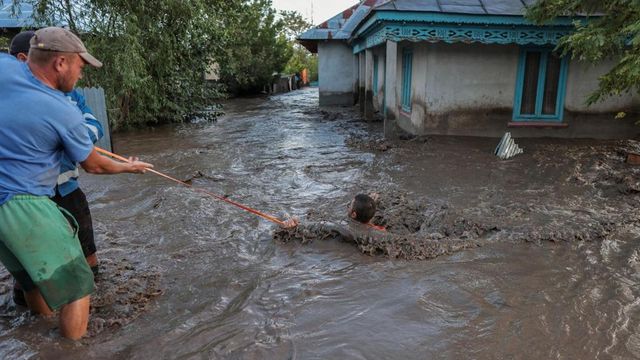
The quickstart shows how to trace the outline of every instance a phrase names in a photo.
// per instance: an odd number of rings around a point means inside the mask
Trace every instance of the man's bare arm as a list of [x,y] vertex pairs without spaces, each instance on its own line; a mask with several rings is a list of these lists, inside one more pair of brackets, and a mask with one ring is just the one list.
[[97,153],[94,148],[86,160],[80,163],[82,167],[86,172],[94,174],[107,174],[130,173],[145,173],[146,169],[153,168],[151,164],[139,161],[135,158],[130,158],[130,162],[126,163],[122,162],[117,162],[111,159]]

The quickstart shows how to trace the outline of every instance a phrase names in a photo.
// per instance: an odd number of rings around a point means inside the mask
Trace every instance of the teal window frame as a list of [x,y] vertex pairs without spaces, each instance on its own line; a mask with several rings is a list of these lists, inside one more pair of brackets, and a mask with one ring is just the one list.
[[413,49],[407,48],[403,50],[402,74],[402,78],[401,107],[404,112],[411,113],[411,89],[413,54]]
[[[514,122],[562,122],[563,118],[564,105],[566,90],[568,60],[567,56],[560,58],[560,66],[558,82],[558,87],[556,93],[556,106],[554,114],[542,114],[542,110],[544,98],[545,81],[547,74],[547,65],[550,54],[554,52],[552,47],[523,47],[520,52],[517,72],[513,114],[512,118]],[[540,52],[540,61],[538,69],[538,74],[535,109],[533,114],[522,114],[521,111],[526,65],[527,54],[533,52]]]
[[379,77],[378,73],[379,69],[379,59],[377,55],[374,55],[373,60],[373,95],[377,97],[378,91],[378,85]]

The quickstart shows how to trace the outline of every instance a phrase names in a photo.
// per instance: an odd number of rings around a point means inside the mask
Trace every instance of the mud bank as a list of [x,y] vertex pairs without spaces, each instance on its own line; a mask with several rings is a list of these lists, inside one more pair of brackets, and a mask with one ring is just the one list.
[[161,273],[156,269],[139,267],[127,259],[115,259],[105,258],[100,261],[100,272],[96,277],[96,290],[92,296],[91,301],[90,320],[87,337],[93,337],[107,330],[114,330],[128,324],[150,309],[154,299],[164,293],[161,284]]
[[[613,142],[595,146],[580,144],[534,144],[529,146],[531,163],[526,165],[539,171],[540,180],[533,177],[529,180],[531,188],[518,190],[481,188],[477,191],[480,198],[491,198],[492,201],[470,202],[468,206],[454,205],[445,198],[430,197],[402,190],[396,187],[381,183],[378,210],[372,222],[387,229],[386,236],[357,236],[355,245],[362,253],[402,259],[426,259],[495,241],[540,243],[546,241],[556,242],[593,241],[606,239],[608,235],[628,225],[638,225],[640,217],[636,209],[640,204],[640,167],[625,163],[627,152],[638,152],[639,142],[630,140]],[[336,238],[330,233],[313,233],[317,228],[290,231],[277,230],[273,238],[283,243],[298,239],[303,243]],[[390,149],[381,138],[360,136],[345,139],[347,145],[374,152]],[[424,150],[423,142],[402,141],[393,143],[396,151],[412,154]],[[306,215],[309,221],[339,221],[343,220],[313,210]],[[553,188],[541,182],[550,173],[558,173],[562,176]],[[511,164],[490,158],[489,172],[501,172],[500,167]],[[528,195],[544,191],[549,192],[541,196]],[[471,182],[464,191],[474,191]],[[518,180],[526,183],[527,178]],[[554,191],[561,196],[553,196]],[[523,156],[521,160],[530,161]],[[480,178],[484,175],[478,172]]]
[[[385,227],[386,231],[369,230],[365,231],[352,230],[354,245],[364,254],[375,256],[383,256],[394,259],[417,260],[431,259],[441,255],[451,254],[461,250],[480,246],[478,239],[498,229],[494,226],[480,225],[463,217],[459,214],[449,210],[447,205],[430,203],[411,194],[387,188],[379,199],[376,214],[372,220],[373,224]],[[273,235],[274,240],[284,243],[298,240],[304,244],[324,240],[346,240],[330,228],[319,226],[310,226],[303,224],[293,229],[277,229]],[[340,219],[329,220],[327,214],[311,211],[306,215],[306,222],[312,224],[330,221],[340,224]]]
[[380,151],[383,152],[388,150],[393,147],[392,143],[387,141],[381,137],[373,137],[358,135],[352,135],[345,140],[345,145],[352,148],[362,150]]
[[[115,330],[130,323],[151,308],[153,300],[164,292],[161,286],[161,273],[156,269],[134,265],[130,260],[122,258],[118,259],[102,257],[99,265],[100,273],[95,277],[96,289],[91,298],[90,318],[86,338],[92,338],[106,331]],[[3,318],[26,323],[39,321],[40,317],[28,316],[29,312],[26,308],[15,305],[11,299],[13,292],[13,278],[3,269],[0,279],[0,296],[2,300],[0,307],[0,313]],[[57,321],[51,321],[49,325],[57,327]]]

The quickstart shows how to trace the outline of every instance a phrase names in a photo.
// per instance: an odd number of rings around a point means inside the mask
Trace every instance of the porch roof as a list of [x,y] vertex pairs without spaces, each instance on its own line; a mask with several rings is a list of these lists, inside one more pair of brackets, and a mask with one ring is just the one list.
[[12,0],[2,0],[2,4],[0,7],[0,28],[16,28],[31,27],[35,24],[32,17],[33,11],[32,5],[24,1],[20,2],[19,6],[14,8]]
[[446,13],[488,15],[523,15],[526,7],[533,4],[536,0],[391,0],[379,5],[375,6],[375,10],[410,11]]
[[542,25],[536,25],[524,17],[527,7],[534,4],[537,0],[362,0],[359,4],[355,5],[322,24],[301,34],[297,40],[312,52],[317,52],[317,42],[325,40],[342,40],[351,43],[355,52],[379,44],[386,39],[397,41],[404,40],[417,41],[476,42],[505,44],[510,43],[544,45],[556,44],[559,38],[573,30],[573,21],[586,19],[585,16],[557,18]]

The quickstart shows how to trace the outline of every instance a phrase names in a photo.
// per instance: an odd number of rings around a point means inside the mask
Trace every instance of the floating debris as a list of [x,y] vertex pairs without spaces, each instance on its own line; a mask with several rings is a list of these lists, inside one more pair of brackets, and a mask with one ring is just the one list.
[[627,157],[626,162],[631,165],[640,165],[640,154],[629,152],[627,155]]
[[523,153],[523,149],[516,144],[511,136],[510,132],[506,132],[499,143],[494,152],[500,159],[505,160],[510,158],[516,155]]

